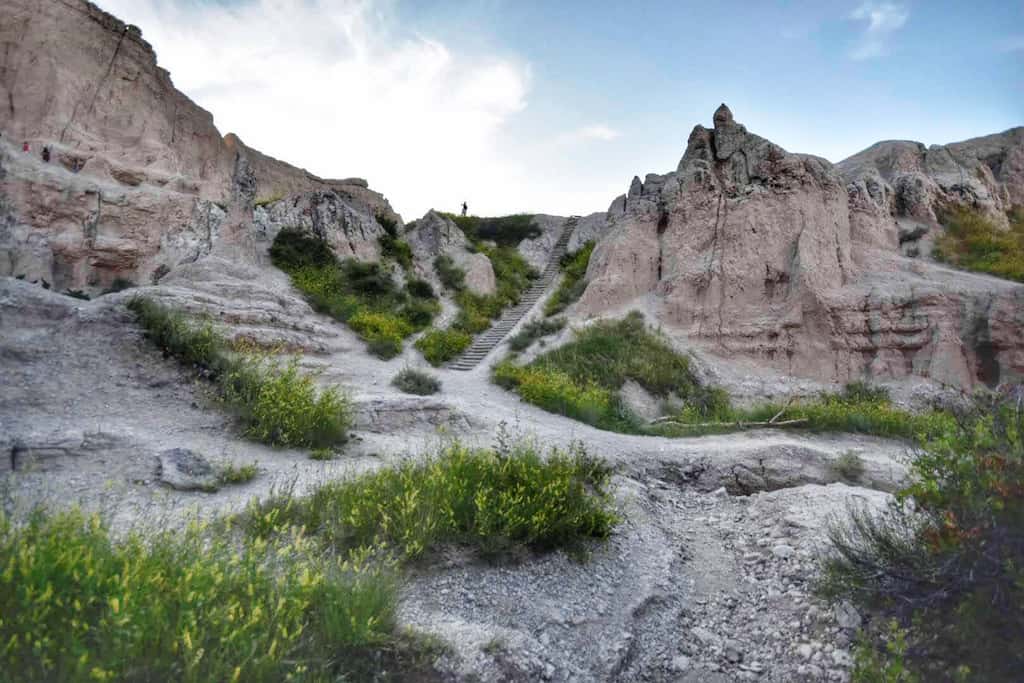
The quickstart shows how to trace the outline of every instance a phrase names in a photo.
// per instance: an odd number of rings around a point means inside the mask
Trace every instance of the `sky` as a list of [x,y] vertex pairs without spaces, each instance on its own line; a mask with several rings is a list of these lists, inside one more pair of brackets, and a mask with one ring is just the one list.
[[711,125],[712,112],[724,101],[746,128],[795,152],[813,153],[836,162],[882,139],[909,139],[937,145],[1024,125],[1024,0],[927,1],[749,0],[638,2],[595,0],[466,0],[462,2],[379,0],[98,0],[103,8],[140,27],[177,87],[212,114],[221,133],[234,132],[252,147],[327,178],[364,177],[409,221],[434,208],[455,212],[464,200],[477,216],[524,212],[569,215],[604,210],[636,175],[674,171],[695,124]]

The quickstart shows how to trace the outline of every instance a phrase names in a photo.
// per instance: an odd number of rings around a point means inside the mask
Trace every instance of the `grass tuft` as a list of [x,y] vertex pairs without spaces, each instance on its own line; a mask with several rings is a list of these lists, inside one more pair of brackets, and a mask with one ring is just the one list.
[[441,384],[440,380],[433,376],[421,371],[412,368],[406,367],[393,378],[392,384],[403,392],[416,395],[431,395],[439,392],[441,388]]
[[297,525],[321,539],[337,552],[369,544],[382,544],[409,560],[448,543],[466,544],[489,554],[523,546],[545,551],[559,547],[580,551],[586,538],[606,538],[619,520],[608,491],[612,471],[578,445],[567,451],[554,450],[544,458],[534,446],[518,444],[505,453],[484,449],[471,449],[456,442],[425,462],[408,462],[349,480],[326,484],[308,498],[295,498],[287,495],[253,507],[247,517],[249,533],[259,538],[282,526]]
[[254,479],[257,475],[259,470],[257,464],[255,462],[243,465],[238,465],[230,463],[219,468],[218,477],[218,482],[221,486],[228,485],[234,485],[246,483]]
[[1010,229],[1006,230],[999,229],[991,220],[975,210],[965,207],[955,207],[941,213],[939,219],[946,231],[937,239],[933,255],[937,259],[968,270],[977,271],[1024,283],[1024,207],[1018,207],[1009,213]]
[[526,350],[536,341],[561,331],[565,326],[566,322],[564,318],[548,319],[534,320],[526,323],[516,335],[510,338],[509,343],[510,349],[515,352],[520,352]]
[[167,355],[197,369],[205,376],[216,382],[223,402],[243,421],[247,435],[256,440],[274,445],[312,447],[344,443],[353,420],[353,410],[348,398],[337,386],[318,390],[312,376],[299,372],[296,359],[284,365],[259,356],[232,353],[228,341],[208,322],[194,323],[181,314],[149,299],[137,297],[127,304],[155,345]]
[[556,291],[546,303],[544,311],[545,315],[549,317],[560,313],[581,297],[586,287],[586,283],[584,279],[595,244],[595,241],[589,241],[573,254],[566,254],[562,259],[561,264],[563,271],[563,276]]

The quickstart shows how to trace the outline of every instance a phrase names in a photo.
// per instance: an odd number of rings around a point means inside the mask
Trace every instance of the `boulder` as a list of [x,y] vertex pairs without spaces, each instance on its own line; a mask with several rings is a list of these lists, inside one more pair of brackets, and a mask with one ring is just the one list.
[[216,470],[203,456],[188,449],[180,448],[173,448],[159,453],[157,457],[157,475],[162,482],[174,489],[184,491],[196,490],[211,491],[218,489],[218,476]]
[[465,271],[465,282],[467,289],[475,294],[484,295],[494,294],[497,289],[496,279],[490,259],[484,254],[469,251],[470,243],[464,234],[452,220],[431,209],[420,219],[415,222],[405,235],[405,239],[410,245],[414,258],[414,270],[417,276],[434,284],[436,289],[440,290],[440,285],[433,264],[437,256],[446,255],[450,257],[456,266]]

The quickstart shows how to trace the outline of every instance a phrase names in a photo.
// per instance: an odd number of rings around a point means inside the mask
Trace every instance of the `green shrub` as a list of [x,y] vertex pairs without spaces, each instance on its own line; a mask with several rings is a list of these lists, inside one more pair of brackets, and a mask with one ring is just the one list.
[[933,253],[935,258],[965,269],[983,272],[1024,283],[1024,208],[1018,207],[1009,213],[1010,230],[1001,230],[988,218],[976,210],[960,206],[940,212],[939,219],[945,228],[944,233],[937,239]]
[[412,267],[413,257],[411,246],[407,242],[389,234],[384,234],[379,240],[381,245],[383,258],[393,260],[407,270]]
[[387,235],[393,238],[397,238],[399,234],[397,221],[393,218],[382,212],[376,215],[375,217],[378,223],[384,230]]
[[441,382],[435,377],[424,372],[412,368],[406,367],[393,378],[392,383],[397,388],[406,393],[418,395],[430,395],[439,392],[441,388]]
[[556,333],[560,331],[564,328],[566,320],[563,318],[549,320],[543,319],[530,321],[522,327],[520,332],[513,336],[509,341],[509,345],[512,351],[519,352],[523,351],[528,348],[536,341],[542,338]]
[[[386,360],[401,353],[404,339],[417,331],[428,327],[440,310],[440,304],[424,294],[434,294],[428,284],[418,280],[410,280],[411,289],[400,290],[387,270],[377,263],[364,263],[351,258],[339,263],[325,242],[294,230],[281,230],[271,248],[271,256],[275,265],[290,275],[293,283],[304,295],[314,309],[348,324],[365,340],[370,353]],[[397,259],[407,267],[411,266],[411,254],[406,243],[388,234],[381,238],[386,254]]]
[[434,291],[430,283],[422,279],[410,278],[406,283],[406,291],[412,297],[419,299],[427,299],[432,300],[437,299],[437,295]]
[[545,304],[544,314],[549,317],[564,311],[567,307],[579,299],[586,287],[584,279],[595,244],[595,241],[589,241],[573,254],[566,254],[562,259],[561,264],[563,271],[562,278],[556,291]]
[[218,475],[218,481],[220,485],[227,485],[247,483],[256,477],[259,471],[256,462],[243,465],[238,465],[230,463],[219,468]]
[[68,512],[49,516],[37,512],[25,525],[15,525],[0,512],[0,643],[0,666],[4,680],[13,683],[43,681],[230,681],[335,680],[365,675],[395,643],[396,578],[389,568],[372,562],[364,551],[344,561],[327,557],[311,539],[287,530],[259,541],[237,543],[231,535],[207,533],[199,526],[142,537],[135,533],[116,543],[98,518]]
[[538,237],[542,232],[535,222],[532,214],[518,214],[500,217],[490,217],[462,216],[445,212],[445,216],[453,220],[463,233],[473,242],[485,240],[494,241],[498,246],[515,247],[524,239]]
[[370,350],[379,356],[386,359],[391,358],[399,354],[402,348],[402,340],[413,332],[413,326],[405,319],[394,314],[373,312],[363,309],[348,319],[349,326],[368,342]]
[[833,525],[830,536],[835,553],[826,561],[821,589],[827,597],[853,599],[861,608],[898,620],[899,626],[908,630],[906,657],[923,680],[946,680],[954,673],[970,672],[971,681],[1020,681],[1024,675],[1024,411],[1018,394],[980,396],[972,409],[958,416],[955,430],[926,436],[912,462],[912,482],[883,514],[853,508],[846,523]]
[[332,460],[335,456],[334,451],[329,448],[324,447],[320,448],[315,448],[310,451],[310,459],[318,461],[327,461]]
[[457,356],[469,346],[472,341],[471,335],[458,329],[449,328],[444,330],[436,329],[429,330],[415,342],[415,347],[420,350],[426,360],[432,365],[436,367]]
[[465,272],[455,264],[451,257],[446,254],[441,254],[435,258],[433,264],[435,271],[444,287],[454,292],[461,292],[465,287]]
[[222,376],[221,387],[225,402],[235,410],[247,425],[246,434],[256,440],[274,445],[301,447],[319,447],[345,442],[352,420],[352,407],[348,398],[336,386],[318,390],[311,375],[299,373],[297,358],[283,366],[272,362],[250,357],[239,360]]
[[296,359],[284,367],[256,356],[231,353],[229,343],[207,322],[192,324],[183,315],[148,299],[137,297],[128,304],[149,337],[164,353],[202,371],[204,375],[216,381],[223,402],[242,419],[249,437],[271,444],[287,446],[318,446],[344,442],[353,419],[350,400],[335,386],[318,391],[311,376],[299,373]]
[[529,445],[516,445],[506,454],[452,444],[425,462],[408,462],[346,481],[327,483],[308,498],[283,497],[253,508],[249,516],[249,532],[260,537],[279,525],[299,525],[337,550],[382,543],[410,559],[449,543],[464,543],[488,552],[499,552],[517,544],[543,550],[561,547],[578,550],[585,539],[607,537],[618,521],[608,489],[611,471],[578,446],[566,452],[554,450],[545,458]]

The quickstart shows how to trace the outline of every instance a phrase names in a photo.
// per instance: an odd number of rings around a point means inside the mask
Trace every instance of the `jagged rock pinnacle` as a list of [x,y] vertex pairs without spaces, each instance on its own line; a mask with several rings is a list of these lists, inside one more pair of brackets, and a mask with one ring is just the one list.
[[716,129],[722,125],[734,123],[733,115],[731,111],[725,103],[722,103],[715,112],[713,116],[713,122]]

